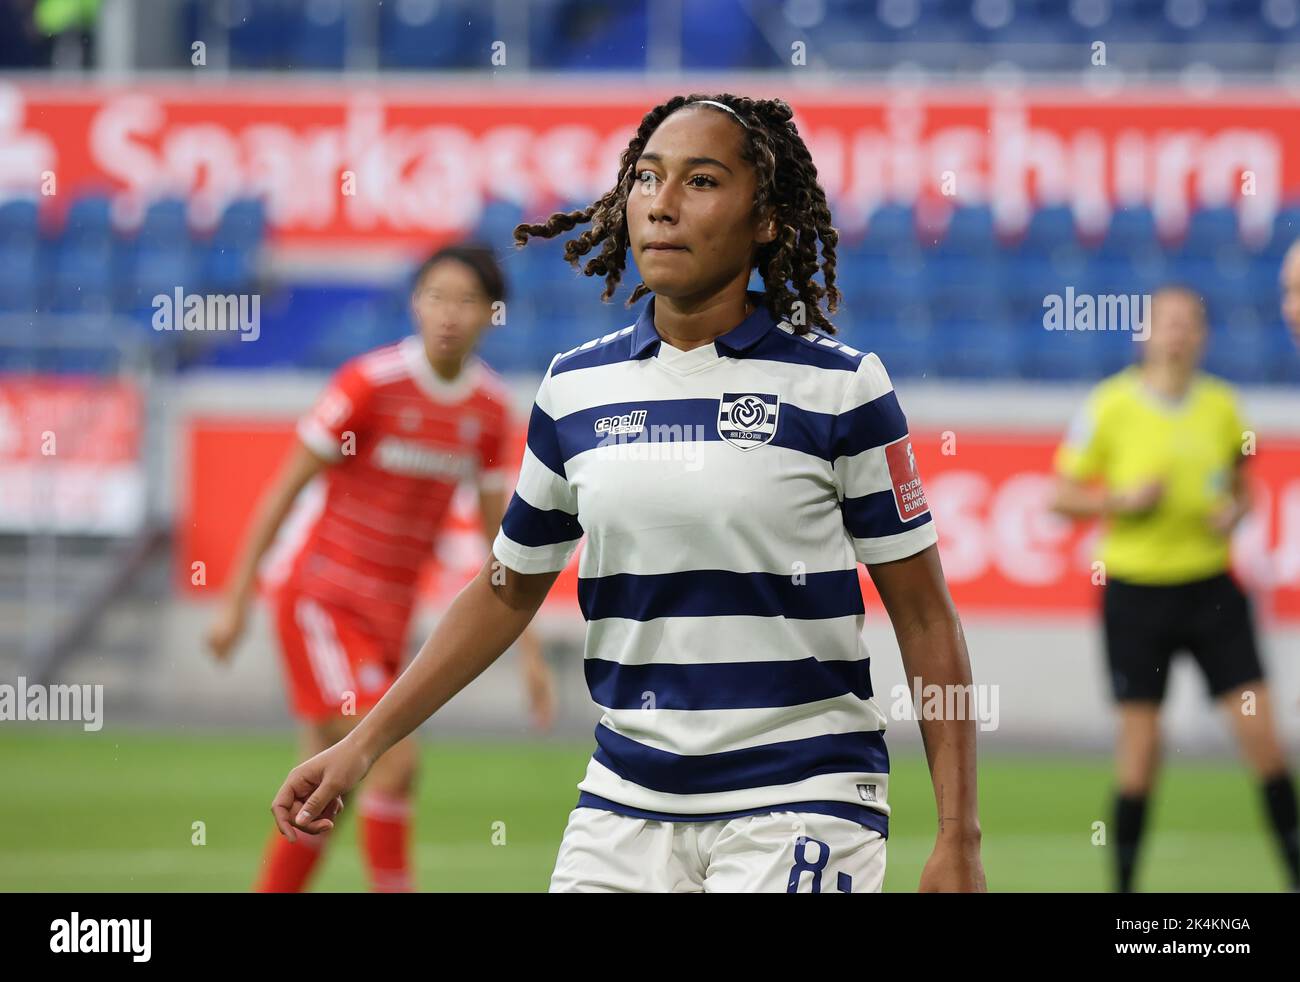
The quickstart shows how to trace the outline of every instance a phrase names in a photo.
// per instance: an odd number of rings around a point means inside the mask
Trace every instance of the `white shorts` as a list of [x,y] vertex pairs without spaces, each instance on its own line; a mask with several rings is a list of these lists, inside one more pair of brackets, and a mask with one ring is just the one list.
[[570,814],[550,883],[549,892],[881,892],[884,877],[886,841],[880,833],[847,819],[812,813],[780,812],[704,822],[671,822],[631,817],[589,807],[576,807]]

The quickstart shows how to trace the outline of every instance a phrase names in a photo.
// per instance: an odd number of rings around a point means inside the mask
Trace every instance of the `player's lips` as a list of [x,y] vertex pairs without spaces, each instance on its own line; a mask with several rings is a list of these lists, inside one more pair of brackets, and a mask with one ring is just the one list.
[[676,251],[687,251],[685,247],[662,241],[658,240],[644,244],[643,251],[669,252]]

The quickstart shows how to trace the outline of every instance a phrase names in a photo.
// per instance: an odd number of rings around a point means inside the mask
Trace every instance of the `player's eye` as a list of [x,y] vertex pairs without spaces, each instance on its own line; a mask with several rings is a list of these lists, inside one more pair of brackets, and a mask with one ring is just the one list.
[[703,180],[708,182],[705,186],[717,186],[717,181],[708,175],[698,174],[689,179],[692,182],[699,180]]

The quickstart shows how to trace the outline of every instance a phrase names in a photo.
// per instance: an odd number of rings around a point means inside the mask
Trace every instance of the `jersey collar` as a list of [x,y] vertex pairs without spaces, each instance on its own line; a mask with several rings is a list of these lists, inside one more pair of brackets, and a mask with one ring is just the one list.
[[[714,339],[714,344],[733,353],[739,353],[753,346],[777,324],[762,304],[764,295],[759,292],[747,291],[747,295],[755,310],[734,328]],[[632,338],[632,356],[639,359],[653,346],[663,341],[654,326],[654,309],[655,299],[653,295],[643,309],[634,327]]]
[[421,338],[416,335],[408,335],[398,344],[401,355],[410,375],[417,385],[428,397],[437,402],[459,402],[471,395],[479,381],[479,359],[472,351],[464,361],[460,372],[455,379],[449,381],[439,376],[428,361]]

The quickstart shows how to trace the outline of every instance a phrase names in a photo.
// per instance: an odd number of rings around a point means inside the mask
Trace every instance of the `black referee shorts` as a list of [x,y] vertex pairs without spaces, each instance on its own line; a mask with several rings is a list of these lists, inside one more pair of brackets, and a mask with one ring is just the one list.
[[1200,665],[1213,697],[1264,678],[1248,598],[1227,572],[1205,579],[1177,585],[1140,585],[1110,578],[1105,588],[1103,610],[1108,661],[1115,701],[1153,701],[1159,703],[1163,697],[1173,655],[1188,650]]

